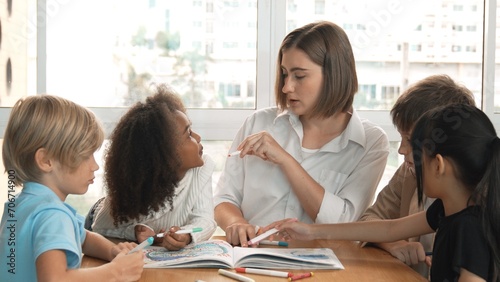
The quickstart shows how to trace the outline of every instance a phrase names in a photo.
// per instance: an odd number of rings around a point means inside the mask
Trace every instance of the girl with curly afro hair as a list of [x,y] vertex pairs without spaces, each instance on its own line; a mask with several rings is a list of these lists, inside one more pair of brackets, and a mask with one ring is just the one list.
[[[158,233],[165,233],[163,238],[155,237],[155,244],[161,245],[170,250],[178,250],[191,243],[195,243],[210,238],[216,227],[213,215],[212,176],[215,164],[208,156],[204,156],[200,136],[193,131],[184,106],[177,94],[165,85],[160,85],[153,96],[148,97],[144,103],[139,102],[130,108],[120,120],[110,137],[110,142],[105,155],[104,179],[108,195],[96,203],[87,216],[87,227],[92,230],[105,236],[141,241]],[[201,227],[203,231],[190,234],[175,234],[176,230],[194,228]]]

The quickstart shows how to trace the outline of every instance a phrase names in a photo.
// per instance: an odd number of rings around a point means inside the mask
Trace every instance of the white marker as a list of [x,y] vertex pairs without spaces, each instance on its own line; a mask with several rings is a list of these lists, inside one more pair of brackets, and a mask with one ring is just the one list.
[[251,245],[255,244],[264,239],[278,232],[279,231],[275,228],[273,228],[254,238],[248,241],[248,244]]
[[147,246],[153,245],[154,239],[153,237],[150,237],[148,238],[140,244],[138,245],[127,253],[130,254],[138,251],[141,250]]
[[218,272],[220,274],[234,279],[239,281],[246,282],[254,282],[256,281],[248,277],[232,272],[223,269],[219,269]]
[[239,151],[235,151],[233,152],[228,154],[228,157],[237,156],[239,156],[241,152],[241,150],[237,150]]
[[175,234],[187,234],[192,233],[201,232],[203,229],[199,227],[195,227],[197,228],[187,229],[181,229],[175,232]]
[[[199,227],[195,227],[197,228],[187,229],[181,229],[175,232],[175,234],[188,234],[192,233],[201,232],[203,229]],[[161,238],[164,237],[164,233],[159,233],[155,235],[157,238]]]
[[285,278],[293,276],[293,273],[289,272],[277,271],[264,269],[248,268],[235,268],[236,271],[240,273],[245,273],[256,274],[272,276],[279,277],[283,277]]

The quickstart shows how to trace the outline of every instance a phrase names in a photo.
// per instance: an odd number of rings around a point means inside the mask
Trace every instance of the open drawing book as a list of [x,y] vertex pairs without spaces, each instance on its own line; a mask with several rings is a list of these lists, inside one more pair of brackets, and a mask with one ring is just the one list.
[[210,240],[188,246],[178,251],[169,251],[161,247],[156,247],[152,246],[144,248],[145,258],[145,268],[231,268],[242,267],[255,268],[278,269],[345,269],[332,250],[328,248],[249,248],[233,247],[224,240]]

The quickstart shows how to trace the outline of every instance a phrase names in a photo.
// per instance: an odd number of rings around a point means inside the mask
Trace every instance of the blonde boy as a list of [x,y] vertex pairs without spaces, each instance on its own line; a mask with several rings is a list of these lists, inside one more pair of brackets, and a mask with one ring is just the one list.
[[[2,151],[4,167],[8,175],[8,197],[0,225],[0,276],[9,281],[41,281],[57,279],[61,281],[128,281],[137,280],[142,273],[143,263],[141,251],[127,256],[127,251],[134,247],[134,243],[121,243],[116,245],[98,234],[86,231],[83,227],[83,217],[77,214],[73,208],[64,202],[68,194],[84,194],[93,182],[95,171],[99,168],[93,155],[103,142],[104,136],[103,130],[93,114],[88,110],[70,101],[59,97],[47,95],[28,96],[18,101],[13,108],[5,131]],[[99,267],[79,270],[82,253],[112,262]],[[19,194],[15,194],[15,187],[23,187]]]

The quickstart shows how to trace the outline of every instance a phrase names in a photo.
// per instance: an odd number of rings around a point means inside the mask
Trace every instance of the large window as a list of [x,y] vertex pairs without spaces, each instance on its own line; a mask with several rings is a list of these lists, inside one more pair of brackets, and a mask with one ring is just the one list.
[[477,102],[481,104],[482,82],[483,16],[483,1],[476,0],[466,1],[459,0],[425,1],[394,1],[382,0],[360,1],[326,1],[288,0],[288,7],[295,7],[287,11],[287,33],[296,27],[317,20],[330,20],[343,27],[349,37],[355,53],[359,82],[361,86],[374,85],[374,92],[358,92],[355,103],[356,109],[371,110],[389,110],[401,92],[411,84],[431,74],[445,73],[468,86],[475,94]]
[[[446,73],[473,91],[478,104],[500,128],[500,118],[494,114],[500,110],[500,76],[495,51],[499,48],[497,22],[497,1],[463,0],[351,0],[248,0],[236,1],[214,0],[183,1],[117,0],[19,0],[0,13],[0,64],[0,81],[11,80],[0,84],[0,127],[3,132],[10,108],[19,97],[41,93],[49,93],[63,96],[92,109],[103,122],[108,134],[129,105],[144,98],[151,84],[164,82],[172,85],[183,98],[195,131],[201,135],[207,152],[217,161],[216,181],[224,162],[227,149],[238,128],[252,111],[273,105],[276,55],[283,37],[293,29],[316,20],[329,20],[344,28],[350,39],[355,55],[360,87],[354,102],[359,114],[382,126],[391,141],[392,150],[386,173],[380,185],[385,184],[401,161],[397,154],[399,137],[390,120],[389,111],[397,97],[411,84],[431,74]],[[89,192],[90,202],[102,195],[102,186],[96,181]],[[84,211],[89,204],[85,204],[78,211]],[[6,34],[12,35],[7,41]]]
[[[64,96],[93,109],[100,115],[109,131],[127,106],[145,97],[151,84],[164,82],[173,86],[181,95],[190,112],[194,125],[206,140],[230,140],[243,120],[253,110],[273,105],[274,64],[282,38],[293,29],[313,21],[330,20],[344,28],[350,38],[356,58],[360,89],[355,100],[355,107],[368,117],[374,117],[388,131],[392,130],[387,113],[400,93],[413,83],[431,74],[446,73],[467,86],[474,92],[478,105],[483,104],[483,76],[485,68],[483,64],[484,18],[490,10],[480,0],[402,1],[387,0],[355,1],[331,0],[281,0],[273,1],[255,0],[233,1],[215,0],[193,1],[157,1],[135,0],[125,1],[71,0],[39,0],[37,10],[38,38],[36,53],[39,64],[31,79],[37,81],[37,89],[28,89],[28,94],[45,92]],[[11,107],[12,99],[1,105]],[[494,99],[496,109],[500,104],[499,99]],[[37,1],[28,1],[33,6]]]
[[188,108],[255,108],[255,95],[246,92],[248,82],[256,84],[257,0],[239,1],[155,1],[134,0],[126,1],[73,0],[59,5],[57,13],[47,18],[46,39],[47,67],[46,92],[63,95],[83,105],[90,107],[114,107],[127,106],[147,96],[151,83],[167,83],[173,86],[181,95]]

